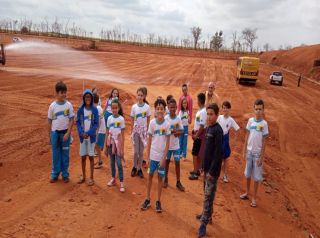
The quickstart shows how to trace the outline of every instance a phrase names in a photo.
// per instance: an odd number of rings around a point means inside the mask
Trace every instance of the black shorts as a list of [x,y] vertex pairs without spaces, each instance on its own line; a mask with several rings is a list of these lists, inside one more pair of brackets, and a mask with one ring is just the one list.
[[194,156],[198,156],[200,151],[201,145],[201,139],[198,138],[194,140],[192,150],[192,155]]

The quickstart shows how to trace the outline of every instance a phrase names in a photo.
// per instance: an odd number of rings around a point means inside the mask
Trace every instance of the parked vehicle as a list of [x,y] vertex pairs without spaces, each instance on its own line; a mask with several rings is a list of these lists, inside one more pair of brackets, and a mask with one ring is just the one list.
[[258,79],[259,67],[259,58],[251,57],[239,57],[239,58],[237,61],[237,79],[238,83],[247,82],[255,84],[257,79]]
[[281,86],[283,83],[283,76],[281,72],[279,71],[274,71],[270,76],[270,84],[277,83]]

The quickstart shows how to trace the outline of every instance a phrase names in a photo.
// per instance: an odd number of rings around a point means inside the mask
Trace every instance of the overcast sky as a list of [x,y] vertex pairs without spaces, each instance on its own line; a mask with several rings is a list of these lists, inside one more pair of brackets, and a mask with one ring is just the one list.
[[0,0],[0,19],[6,18],[15,19],[26,18],[31,19],[35,22],[39,22],[46,17],[50,21],[54,21],[55,17],[65,22],[70,18],[70,23],[75,23],[98,36],[102,28],[107,29],[120,24],[123,29],[128,29],[133,33],[145,34],[152,33],[174,37],[185,38],[190,36],[190,28],[197,25],[203,29],[202,40],[207,40],[208,34],[212,35],[218,30],[223,30],[225,38],[225,44],[230,48],[232,32],[237,31],[239,34],[244,27],[257,28],[258,39],[255,44],[261,47],[268,42],[273,48],[277,48],[281,45],[286,46],[296,46],[302,44],[320,44],[320,0],[199,0],[89,0],[49,0]]

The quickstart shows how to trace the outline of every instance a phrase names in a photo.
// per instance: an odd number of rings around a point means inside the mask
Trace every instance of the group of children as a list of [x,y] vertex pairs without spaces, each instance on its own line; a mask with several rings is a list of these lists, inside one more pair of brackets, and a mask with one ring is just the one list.
[[[147,195],[145,200],[141,206],[142,211],[148,209],[151,205],[151,189],[154,172],[158,173],[158,191],[156,203],[156,212],[162,212],[161,199],[162,188],[168,186],[168,174],[171,157],[174,159],[176,176],[176,186],[179,191],[186,191],[180,180],[180,158],[186,159],[187,153],[188,126],[192,113],[189,109],[187,98],[181,98],[179,106],[173,97],[169,95],[166,101],[159,96],[154,103],[154,118],[152,119],[150,104],[146,100],[147,88],[138,88],[137,93],[137,103],[132,106],[130,115],[132,119],[131,125],[131,140],[134,148],[133,165],[131,176],[143,178],[144,150],[146,146],[146,158],[148,170]],[[80,143],[80,153],[82,164],[82,175],[77,183],[84,183],[86,179],[86,162],[88,156],[90,163],[90,177],[87,185],[94,185],[94,157],[96,152],[99,157],[96,168],[102,167],[101,151],[104,150],[105,156],[110,157],[111,173],[112,177],[107,185],[113,187],[116,183],[116,166],[118,170],[120,184],[120,191],[125,192],[122,161],[124,161],[125,123],[118,89],[113,89],[110,96],[107,100],[103,110],[97,91],[85,90],[83,94],[83,101],[76,114],[76,122]],[[240,127],[230,115],[231,104],[227,101],[223,102],[222,107],[223,114],[219,116],[219,107],[216,103],[212,103],[205,107],[206,97],[204,93],[198,93],[197,100],[199,109],[196,114],[192,134],[193,144],[192,151],[194,168],[190,173],[189,180],[197,180],[203,171],[204,177],[204,204],[202,213],[196,217],[202,222],[199,229],[199,238],[206,235],[206,225],[212,220],[213,204],[222,163],[224,172],[223,181],[228,183],[228,159],[231,153],[229,141],[229,132],[232,127],[237,132]],[[50,106],[48,111],[50,142],[52,146],[52,169],[50,182],[56,182],[60,173],[64,182],[69,182],[69,157],[70,135],[74,119],[73,106],[66,99],[67,86],[62,82],[57,82],[56,87],[56,100]],[[245,176],[247,180],[246,192],[239,197],[243,199],[248,199],[251,181],[252,177],[254,181],[254,193],[251,202],[251,206],[256,208],[256,198],[258,185],[262,178],[262,164],[265,145],[265,138],[268,134],[268,123],[263,119],[264,103],[259,99],[254,104],[255,117],[250,118],[246,127],[247,131],[245,142],[244,157],[246,161]]]

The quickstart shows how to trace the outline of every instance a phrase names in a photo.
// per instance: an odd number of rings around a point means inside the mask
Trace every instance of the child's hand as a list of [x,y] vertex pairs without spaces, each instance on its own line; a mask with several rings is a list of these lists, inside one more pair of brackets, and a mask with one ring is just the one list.
[[104,153],[108,159],[108,146],[106,146],[104,152]]
[[260,157],[256,162],[258,167],[261,167],[262,165],[262,159]]
[[191,118],[189,116],[188,120],[188,124],[191,124]]
[[166,159],[164,158],[162,158],[160,162],[160,166],[161,168],[165,168],[165,163]]
[[213,181],[214,177],[209,174],[211,173],[207,173],[207,178],[209,181]]
[[65,142],[69,139],[70,135],[71,134],[67,133],[65,135],[64,133],[63,141]]

